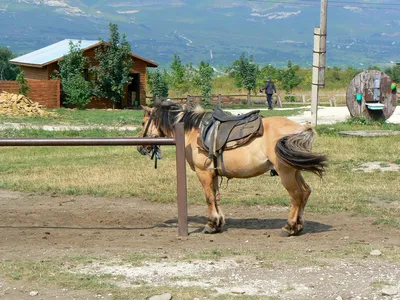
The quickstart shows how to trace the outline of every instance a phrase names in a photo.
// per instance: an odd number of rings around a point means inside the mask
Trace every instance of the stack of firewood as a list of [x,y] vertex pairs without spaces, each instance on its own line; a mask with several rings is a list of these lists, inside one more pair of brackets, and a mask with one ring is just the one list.
[[14,116],[19,116],[23,115],[30,116],[48,116],[50,113],[45,110],[43,106],[36,102],[34,102],[27,97],[21,94],[15,94],[6,92],[2,92],[0,95],[0,114]]

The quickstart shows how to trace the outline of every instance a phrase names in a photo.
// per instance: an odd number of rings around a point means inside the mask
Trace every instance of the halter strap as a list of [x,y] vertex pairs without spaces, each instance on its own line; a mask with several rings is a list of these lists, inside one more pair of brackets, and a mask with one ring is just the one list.
[[[151,160],[153,160],[155,157],[155,164],[154,166],[156,170],[158,166],[158,159],[161,159],[161,156],[159,152],[160,151],[160,147],[157,145],[152,145],[150,152],[148,152],[148,155],[151,156]],[[154,115],[150,114],[150,118],[147,124],[144,132],[143,137],[146,137],[148,131],[151,123],[153,120],[153,116]]]
[[148,130],[152,121],[152,114],[150,114],[150,118],[148,122],[144,132],[143,137],[146,137]]

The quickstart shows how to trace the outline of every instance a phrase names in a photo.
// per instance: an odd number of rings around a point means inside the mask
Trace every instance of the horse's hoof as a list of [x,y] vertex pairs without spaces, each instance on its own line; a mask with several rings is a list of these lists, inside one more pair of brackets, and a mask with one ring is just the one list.
[[303,231],[303,227],[299,227],[301,228],[296,229],[296,231],[289,231],[285,229],[282,229],[280,235],[282,237],[288,237],[301,235],[299,234]]
[[214,228],[209,226],[205,226],[204,230],[203,228],[203,233],[206,234],[212,234],[219,233],[223,230],[219,227],[220,228]]
[[300,225],[297,229],[296,233],[294,234],[296,235],[300,235],[301,231],[302,232],[304,228],[302,225],[300,228]]

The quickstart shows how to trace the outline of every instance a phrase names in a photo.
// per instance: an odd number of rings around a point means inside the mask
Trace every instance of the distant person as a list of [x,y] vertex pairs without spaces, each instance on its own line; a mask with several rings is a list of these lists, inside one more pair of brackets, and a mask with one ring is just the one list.
[[268,109],[272,110],[272,97],[275,92],[275,94],[277,93],[276,88],[274,83],[268,75],[267,79],[267,83],[266,81],[265,87],[261,88],[260,91],[261,93],[264,89],[266,94],[268,105]]

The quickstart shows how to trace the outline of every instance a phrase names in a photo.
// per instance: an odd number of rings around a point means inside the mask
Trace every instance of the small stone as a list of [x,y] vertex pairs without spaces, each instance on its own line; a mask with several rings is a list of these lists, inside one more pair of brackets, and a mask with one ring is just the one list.
[[398,292],[398,291],[396,287],[390,286],[391,287],[387,287],[383,288],[381,292],[383,296],[393,296],[397,294]]
[[370,255],[375,256],[381,256],[382,254],[383,253],[379,250],[374,250],[370,252]]
[[33,297],[34,296],[38,296],[39,294],[39,292],[37,291],[31,291],[29,295]]
[[343,297],[339,296],[334,299],[336,300],[342,300],[342,298]]
[[234,294],[245,294],[246,292],[244,289],[240,288],[235,288],[231,290],[231,293]]
[[164,294],[152,296],[147,299],[149,300],[168,300],[172,299],[172,294],[170,293],[164,293]]

